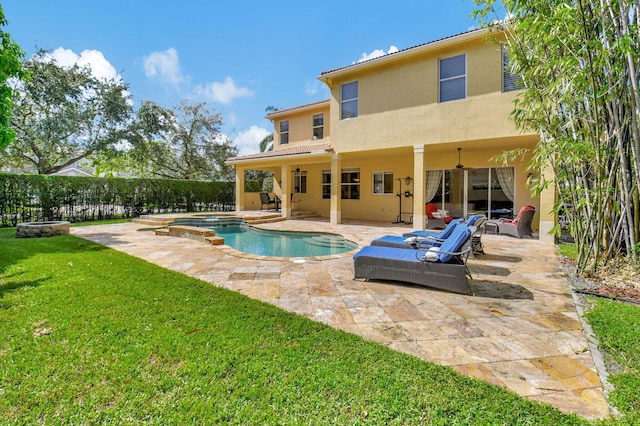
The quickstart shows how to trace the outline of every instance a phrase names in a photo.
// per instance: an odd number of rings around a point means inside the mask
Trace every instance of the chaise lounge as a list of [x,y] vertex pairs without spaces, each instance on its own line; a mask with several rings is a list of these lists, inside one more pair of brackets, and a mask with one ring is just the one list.
[[461,249],[471,239],[476,227],[471,227],[463,224],[455,227],[451,235],[437,247],[412,250],[401,248],[378,246],[366,246],[354,255],[354,261],[355,279],[374,279],[398,281],[412,283],[462,294],[472,295],[467,279],[469,272],[465,264],[472,248]]
[[468,257],[475,258],[474,253],[484,253],[481,235],[482,225],[487,218],[483,215],[472,215],[466,221],[462,219],[456,219],[449,223],[445,229],[441,232],[421,231],[415,231],[398,236],[388,235],[373,240],[370,245],[375,246],[383,246],[410,249],[414,249],[440,245],[442,241],[449,237],[457,225],[461,223],[465,226],[475,226],[476,230],[471,239],[461,249],[465,249],[470,246],[472,250]]

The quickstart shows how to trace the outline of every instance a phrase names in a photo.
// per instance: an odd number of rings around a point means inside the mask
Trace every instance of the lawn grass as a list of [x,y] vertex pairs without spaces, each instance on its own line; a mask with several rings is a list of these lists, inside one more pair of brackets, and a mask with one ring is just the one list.
[[[591,307],[585,312],[585,318],[589,323],[598,340],[599,349],[603,351],[610,375],[608,380],[615,388],[608,396],[609,400],[620,412],[621,416],[613,419],[610,423],[615,423],[636,425],[640,423],[640,326],[640,307],[622,302],[595,297],[587,297]],[[560,255],[575,259],[577,255],[577,248],[575,244],[558,244]]]
[[563,414],[553,407],[525,400],[504,389],[457,374],[453,369],[437,366],[277,308],[70,235],[39,239],[14,239],[15,229],[2,229],[0,239],[0,424],[311,424],[482,424],[587,424],[583,418]]
[[599,298],[589,297],[591,306],[585,315],[598,339],[599,345],[604,352],[610,374],[609,381],[615,388],[609,395],[610,400],[625,417],[624,421],[630,424],[640,424],[640,307],[622,302]]
[[564,243],[562,244],[558,244],[558,247],[561,255],[567,257],[574,259],[576,259],[578,254],[577,247],[575,244],[570,244]]

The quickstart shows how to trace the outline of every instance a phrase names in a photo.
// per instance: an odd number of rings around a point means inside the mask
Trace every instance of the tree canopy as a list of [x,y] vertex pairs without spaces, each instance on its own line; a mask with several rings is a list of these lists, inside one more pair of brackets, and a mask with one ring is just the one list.
[[[562,2],[543,0],[474,0],[483,7],[477,13],[480,19],[505,31],[512,71],[520,75],[525,87],[515,106],[513,117],[518,126],[536,131],[540,135],[531,166],[546,171],[532,188],[538,191],[550,184],[556,185],[559,196],[556,211],[564,210],[570,217],[570,230],[578,245],[578,271],[595,272],[603,265],[619,257],[636,262],[640,256],[640,94],[638,87],[640,72],[640,1],[574,0]],[[501,21],[492,20],[498,7],[504,7],[508,18]],[[547,172],[553,179],[545,179]]]
[[144,101],[137,114],[134,130],[129,140],[133,145],[130,155],[134,158],[140,175],[148,175],[167,178],[232,181],[234,177],[233,169],[224,163],[228,158],[237,155],[237,149],[228,138],[220,133],[220,127],[223,122],[220,114],[208,111],[204,102],[192,104],[186,101],[171,109],[164,108],[151,101]]
[[47,52],[41,51],[23,63],[23,67],[30,75],[29,79],[19,80],[15,91],[13,115],[11,121],[15,134],[15,141],[5,149],[4,160],[15,166],[26,168],[40,174],[49,174],[60,170],[78,161],[95,154],[115,149],[125,136],[127,127],[131,122],[132,104],[125,82],[94,77],[89,68],[80,66],[62,67],[56,64]]
[[14,140],[14,134],[10,122],[11,112],[13,108],[12,97],[13,99],[13,90],[7,83],[8,79],[13,77],[20,78],[26,74],[22,71],[21,58],[26,54],[13,40],[9,34],[1,29],[8,24],[1,5],[0,6],[0,151]]

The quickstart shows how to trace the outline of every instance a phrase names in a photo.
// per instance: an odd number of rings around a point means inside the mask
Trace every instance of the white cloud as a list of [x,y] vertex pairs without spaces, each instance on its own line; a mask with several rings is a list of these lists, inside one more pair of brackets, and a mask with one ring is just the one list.
[[306,94],[313,95],[317,94],[319,87],[320,82],[318,81],[314,81],[310,82],[307,82],[305,90]]
[[387,52],[381,49],[377,49],[368,54],[363,52],[359,60],[357,61],[358,63],[366,61],[389,54],[393,53],[398,52],[399,49],[395,46],[391,45]]
[[259,143],[268,135],[273,132],[266,129],[253,125],[247,130],[240,133],[234,140],[234,144],[238,147],[239,153],[238,155],[245,155],[254,154],[259,152]]
[[70,67],[76,64],[83,67],[88,66],[91,70],[92,75],[96,77],[109,80],[114,79],[120,81],[121,77],[116,70],[104,56],[102,52],[95,50],[84,50],[78,55],[70,49],[66,49],[59,47],[51,53],[52,59],[59,65],[63,67]]
[[145,74],[147,78],[171,85],[176,88],[187,79],[182,74],[177,50],[173,48],[170,48],[164,51],[156,51],[143,58],[143,65]]
[[219,102],[223,104],[229,103],[236,98],[253,96],[253,92],[245,87],[237,87],[235,83],[231,77],[227,76],[223,82],[215,82],[204,85],[198,85],[195,92],[214,102]]

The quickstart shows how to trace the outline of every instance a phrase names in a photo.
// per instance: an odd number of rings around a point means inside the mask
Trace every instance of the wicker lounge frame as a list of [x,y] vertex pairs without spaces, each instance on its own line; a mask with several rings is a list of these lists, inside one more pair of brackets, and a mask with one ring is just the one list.
[[354,258],[355,279],[401,281],[467,295],[473,295],[467,280],[468,271],[465,262],[470,249],[456,254],[455,260],[446,263],[438,262],[426,262],[417,258],[420,251],[423,255],[426,250],[409,250],[398,248],[378,246],[366,246]]
[[422,248],[410,250],[403,248],[390,247],[379,245],[366,246],[354,255],[354,279],[369,279],[398,281],[411,283],[467,295],[473,295],[466,277],[471,275],[465,265],[471,251],[471,246],[461,250],[471,239],[476,229],[465,224],[459,224],[449,238],[441,242],[438,254],[438,261],[429,262],[423,259],[429,248]]

